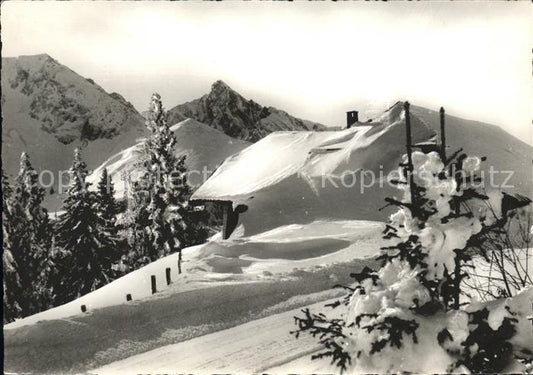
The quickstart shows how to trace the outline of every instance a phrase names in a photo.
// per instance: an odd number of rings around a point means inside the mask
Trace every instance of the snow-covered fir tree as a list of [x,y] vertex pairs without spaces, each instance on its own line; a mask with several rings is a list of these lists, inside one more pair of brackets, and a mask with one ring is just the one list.
[[70,169],[70,185],[63,206],[64,213],[59,218],[56,234],[56,245],[61,248],[63,255],[59,263],[58,282],[56,289],[62,293],[58,297],[57,303],[62,303],[90,292],[112,281],[113,277],[112,264],[116,243],[108,231],[108,223],[103,223],[98,213],[97,206],[96,194],[88,190],[89,184],[86,180],[88,172],[85,162],[82,160],[80,150],[76,148],[73,165]]
[[14,260],[12,253],[15,238],[13,237],[14,231],[14,225],[12,213],[12,190],[7,177],[2,168],[2,217],[3,249],[3,319],[4,323],[8,323],[21,316],[22,310],[18,301],[21,292],[21,288],[17,265]]
[[[348,287],[350,294],[343,300],[330,305],[335,308],[345,308],[340,318],[330,318],[304,309],[304,316],[295,318],[299,328],[296,335],[306,332],[316,336],[325,349],[313,358],[329,357],[343,371],[350,370],[358,372],[475,372],[490,373],[514,370],[520,358],[531,359],[533,355],[531,323],[527,321],[533,297],[533,288],[524,290],[513,298],[497,300],[484,304],[471,300],[462,283],[473,267],[472,258],[483,245],[483,239],[487,233],[503,229],[506,213],[501,197],[488,204],[489,197],[479,191],[480,179],[474,174],[479,168],[481,159],[458,152],[444,161],[437,151],[429,153],[413,152],[411,161],[405,156],[401,169],[402,178],[394,181],[403,193],[401,199],[387,198],[388,203],[399,208],[391,217],[383,236],[392,244],[381,249],[381,268],[376,271],[366,267],[360,272],[353,274],[355,285]],[[507,209],[517,208],[531,202],[522,197],[507,205]]]
[[129,203],[130,227],[129,233],[130,243],[134,246],[133,257],[134,268],[153,261],[173,252],[180,252],[182,248],[204,242],[207,236],[207,213],[203,211],[197,211],[187,203],[192,193],[187,180],[185,161],[185,156],[177,157],[175,153],[176,138],[166,121],[166,113],[163,108],[160,96],[153,93],[146,123],[151,134],[146,140],[143,146],[142,156],[136,170],[141,173],[132,184],[131,189],[132,198]]
[[51,235],[51,227],[47,211],[42,206],[45,193],[45,189],[39,186],[38,174],[32,166],[29,157],[26,153],[22,153],[19,173],[15,181],[10,210],[11,233],[10,237],[11,247],[11,254],[17,269],[21,289],[17,298],[21,309],[22,316],[30,315],[43,310],[51,306],[52,298],[49,282],[49,276],[53,269],[53,263],[50,255]]
[[96,207],[98,215],[105,224],[105,226],[114,226],[116,220],[116,216],[118,212],[118,206],[116,200],[114,196],[114,186],[108,173],[107,168],[104,168],[97,186],[97,202]]
[[149,258],[142,254],[148,254],[144,247],[147,242],[144,239],[146,232],[142,229],[148,224],[146,219],[140,216],[141,212],[142,202],[138,199],[140,195],[136,193],[132,182],[128,180],[125,183],[126,209],[122,215],[118,218],[117,223],[119,230],[119,234],[127,247],[125,259],[127,268],[135,269],[150,262]]
[[121,259],[124,249],[124,245],[120,239],[119,232],[118,234],[119,229],[117,225],[118,204],[114,196],[114,186],[106,168],[104,168],[97,186],[95,208],[99,220],[98,223],[99,230],[102,235],[106,236],[110,245],[109,250],[109,254],[111,261],[115,266],[111,268],[114,271],[113,278],[118,277],[121,273],[116,266]]

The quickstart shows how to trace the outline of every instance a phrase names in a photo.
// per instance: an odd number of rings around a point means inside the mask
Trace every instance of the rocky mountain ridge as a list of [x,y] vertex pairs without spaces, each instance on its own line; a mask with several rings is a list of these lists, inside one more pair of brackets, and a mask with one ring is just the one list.
[[[2,166],[5,172],[13,178],[18,172],[21,152],[27,152],[34,167],[40,172],[47,171],[47,176],[42,183],[56,191],[60,179],[65,179],[72,161],[74,149],[78,147],[82,148],[82,154],[90,169],[94,168],[116,153],[136,143],[137,138],[145,136],[144,118],[118,93],[108,93],[91,79],[83,77],[46,54],[39,55],[2,58]],[[61,205],[61,198],[56,194],[46,196],[46,205],[51,208]]]
[[275,131],[305,131],[312,130],[319,131],[327,129],[324,125],[306,120],[299,119],[290,115],[286,112],[273,107],[262,106],[253,100],[248,100],[232,89],[222,81],[218,80],[213,84],[209,93],[197,99],[174,107],[168,111],[168,121],[173,124],[188,118],[194,119],[222,131],[232,137],[254,142]]
[[[142,133],[144,120],[131,104],[118,93],[108,93],[91,79],[85,79],[47,55],[43,54],[34,56],[21,56],[17,58],[2,58],[2,87],[4,92],[3,99],[4,104],[10,106],[18,105],[19,109],[27,110],[30,117],[40,123],[40,130],[53,135],[61,144],[69,144],[77,140],[87,142],[102,138],[111,139],[130,130],[137,130]],[[21,100],[15,102],[9,99],[17,94]],[[7,125],[11,125],[8,118]]]

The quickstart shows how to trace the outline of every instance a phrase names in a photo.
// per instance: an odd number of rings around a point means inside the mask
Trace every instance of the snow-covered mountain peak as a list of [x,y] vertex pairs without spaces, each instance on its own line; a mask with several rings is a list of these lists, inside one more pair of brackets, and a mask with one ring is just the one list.
[[[20,155],[23,150],[30,155],[34,167],[39,170],[48,170],[55,174],[70,167],[74,148],[82,148],[84,158],[90,168],[96,167],[112,155],[134,144],[137,138],[144,135],[145,130],[143,118],[127,100],[118,93],[108,93],[90,78],[83,77],[47,54],[2,58],[2,114],[3,118],[2,131],[2,165],[7,174],[13,176],[18,172]],[[56,208],[60,203],[57,195],[46,195],[46,203],[49,208]]]

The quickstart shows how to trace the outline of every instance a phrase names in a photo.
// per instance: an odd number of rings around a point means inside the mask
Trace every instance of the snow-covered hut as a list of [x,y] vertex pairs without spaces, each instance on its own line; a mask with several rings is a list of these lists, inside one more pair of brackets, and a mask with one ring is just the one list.
[[[224,234],[226,239],[238,225],[243,224],[245,235],[257,233],[283,225],[294,224],[304,224],[318,220],[385,220],[390,212],[378,209],[385,205],[384,197],[397,196],[398,190],[388,181],[398,169],[406,145],[405,118],[402,102],[398,102],[370,123],[359,123],[355,126],[337,131],[285,131],[275,132],[226,159],[223,163],[193,195],[191,200],[219,202],[225,207],[226,214]],[[494,132],[496,127],[446,115],[446,128],[449,147],[455,149],[461,148],[473,155],[482,155],[486,152],[485,148],[495,142]],[[437,149],[434,137],[439,133],[439,112],[411,105],[410,115],[412,144],[419,148],[429,147]],[[493,160],[495,168],[527,171],[516,175],[512,183],[518,187],[529,188],[526,177],[532,175],[521,166],[527,161],[522,154],[524,148],[518,140],[513,140],[511,149]]]
[[[192,196],[192,200],[218,202],[224,207],[224,228],[223,235],[226,239],[240,222],[248,234],[285,224],[305,223],[320,219],[347,219],[356,217],[374,219],[380,219],[384,216],[375,209],[382,206],[384,194],[391,191],[390,187],[363,186],[361,192],[358,173],[364,170],[370,180],[370,170],[379,180],[380,168],[387,172],[397,167],[399,159],[404,150],[403,142],[397,142],[405,137],[401,107],[393,107],[380,118],[369,124],[363,124],[338,131],[287,131],[275,132],[227,159],[215,172]],[[413,134],[415,140],[422,141],[431,138],[435,133],[416,119]],[[368,180],[363,183],[368,185],[374,182]]]

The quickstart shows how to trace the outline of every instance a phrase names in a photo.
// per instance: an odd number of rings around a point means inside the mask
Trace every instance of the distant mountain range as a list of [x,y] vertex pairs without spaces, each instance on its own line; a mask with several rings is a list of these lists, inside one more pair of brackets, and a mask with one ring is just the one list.
[[[104,165],[116,171],[129,168],[135,159],[134,151],[138,146],[138,141],[147,135],[143,116],[118,93],[108,93],[90,79],[81,76],[46,54],[13,58],[2,58],[2,168],[12,177],[18,173],[20,152],[27,151],[35,168],[40,171],[49,170],[57,178],[58,172],[70,168],[74,147],[81,147],[89,169],[101,170]],[[221,81],[215,81],[209,93],[193,101],[175,106],[168,111],[168,124],[184,123],[173,128],[179,138],[177,154],[189,154],[189,168],[216,168],[225,158],[276,131],[283,130],[290,131],[325,130],[324,125],[296,118],[279,109],[264,106],[243,97]],[[515,171],[513,181],[519,191],[531,195],[531,147],[515,138],[496,126],[447,116],[447,136],[451,149],[461,147],[473,154],[488,156],[488,163],[496,165],[500,170]],[[403,150],[403,131],[391,131],[395,126],[382,134],[377,141],[357,146],[357,165],[374,168],[379,162],[389,169],[397,165],[399,153]],[[429,129],[431,134],[438,133],[438,113],[420,107],[412,106],[413,115],[423,124],[419,129]],[[51,209],[59,208],[63,199],[56,194],[46,196],[46,205]],[[384,115],[392,117],[383,123],[391,124],[399,121],[399,107],[395,106]]]
[[[2,166],[9,175],[14,176],[18,173],[20,154],[27,151],[35,168],[40,171],[50,170],[57,180],[58,172],[70,168],[74,148],[81,147],[89,169],[95,169],[114,156],[137,144],[137,140],[147,135],[143,116],[120,94],[107,92],[90,78],[84,78],[46,54],[38,55],[2,58]],[[295,118],[285,112],[272,107],[264,107],[254,101],[245,99],[222,82],[218,81],[213,84],[211,92],[198,99],[172,108],[168,114],[168,122],[172,125],[190,118],[203,123],[232,137],[247,141],[256,141],[275,130],[324,130],[323,125]],[[60,205],[62,197],[46,196],[46,205],[53,209]],[[219,147],[211,143],[209,147]]]
[[[84,78],[47,55],[37,55],[12,58],[2,58],[2,167],[9,175],[14,176],[18,173],[20,155],[23,151],[28,152],[33,165],[38,171],[47,170],[52,172],[56,181],[60,170],[68,170],[72,162],[74,148],[83,147],[83,156],[90,168],[94,168],[112,155],[135,143],[135,140],[145,134],[144,119],[120,94],[107,92],[91,80]],[[47,206],[57,207],[61,201],[54,195],[46,197]],[[48,183],[50,176],[46,176],[44,183]]]
[[[86,143],[99,139],[114,139],[135,129],[142,132],[143,119],[131,104],[118,93],[107,93],[91,79],[85,79],[47,55],[2,58],[2,99],[6,116],[15,113],[28,116],[40,124],[40,130],[51,135],[62,144],[70,144],[78,142]],[[6,120],[6,125],[12,129],[18,129],[19,125]]]
[[168,119],[170,123],[175,123],[188,118],[192,118],[215,128],[232,137],[254,142],[275,131],[298,131],[313,130],[318,131],[326,129],[325,125],[293,117],[286,112],[273,107],[265,107],[251,100],[246,99],[236,92],[223,82],[219,80],[213,84],[210,92],[198,99],[176,106],[168,111]]

